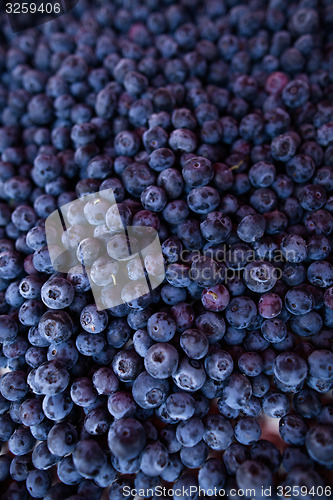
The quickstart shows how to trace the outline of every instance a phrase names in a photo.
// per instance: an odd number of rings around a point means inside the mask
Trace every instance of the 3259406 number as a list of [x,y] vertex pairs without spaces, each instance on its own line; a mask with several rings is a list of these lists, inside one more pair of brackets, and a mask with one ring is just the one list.
[[27,2],[19,3],[12,3],[8,2],[5,6],[7,14],[26,14],[30,13],[33,14],[37,13],[58,14],[61,12],[61,7],[60,3],[41,3],[39,4]]
[[330,498],[332,493],[332,486],[320,486],[308,488],[307,486],[295,486],[291,487],[291,486],[286,485],[284,486],[277,486],[277,496],[286,498],[291,497],[293,498],[298,496],[300,497],[305,496],[322,497],[326,497]]

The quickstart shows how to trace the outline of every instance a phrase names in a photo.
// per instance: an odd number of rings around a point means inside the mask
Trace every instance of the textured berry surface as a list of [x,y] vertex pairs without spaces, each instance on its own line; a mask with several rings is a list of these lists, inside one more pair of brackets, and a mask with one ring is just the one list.
[[[333,12],[331,0],[79,0],[72,10],[50,21],[14,33],[5,12],[0,13],[0,247],[0,500],[118,500],[143,498],[183,500],[225,496],[258,500],[286,498],[309,500],[332,498],[333,442],[333,42]],[[60,241],[55,225],[48,224],[53,215],[62,216]],[[161,252],[152,250],[152,234],[159,236]],[[158,487],[167,485],[176,491],[159,493]],[[119,275],[126,281],[119,289]]]

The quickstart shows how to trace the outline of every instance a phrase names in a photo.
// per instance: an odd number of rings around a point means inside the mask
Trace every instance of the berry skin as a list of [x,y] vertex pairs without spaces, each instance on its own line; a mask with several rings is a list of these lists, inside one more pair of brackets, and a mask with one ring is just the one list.
[[68,392],[64,391],[63,393],[48,396],[47,394],[43,400],[43,410],[46,417],[54,421],[58,421],[64,419],[71,411],[73,407],[73,402]]
[[205,308],[210,311],[216,312],[220,312],[224,310],[228,306],[230,297],[227,288],[223,285],[215,285],[215,286],[207,288],[203,291],[201,300]]
[[253,418],[248,417],[239,419],[235,426],[234,431],[235,436],[238,442],[244,445],[252,444],[258,441],[261,435],[261,431],[259,423]]
[[64,456],[69,453],[71,453],[74,449],[78,439],[77,431],[73,425],[69,423],[60,423],[53,426],[50,430],[48,434],[47,441],[48,447],[51,453],[58,456]]
[[141,408],[148,409],[159,407],[165,400],[168,394],[169,386],[168,382],[165,380],[160,380],[154,378],[146,372],[142,372],[136,379],[133,384],[132,394],[135,401]]
[[231,424],[227,419],[220,415],[210,415],[205,418],[204,422],[205,430],[203,438],[207,445],[214,450],[223,450],[227,449],[230,445],[232,441],[232,437],[233,433]]
[[311,375],[321,380],[328,381],[333,381],[333,359],[332,352],[325,350],[318,350],[311,353],[308,359],[309,369]]
[[[134,416],[137,407],[133,398],[129,393],[118,391],[120,392],[115,392],[109,396],[108,401],[108,411],[113,417],[117,419],[125,417],[130,417]],[[94,429],[93,421],[95,420],[94,413],[90,417],[90,424],[87,419],[89,412],[86,418],[86,430],[88,425]],[[97,426],[101,427],[101,431],[104,431],[104,427],[99,424],[105,419],[107,425],[108,419],[106,415],[100,419],[96,421]],[[99,411],[96,415],[96,417],[99,417]],[[90,432],[94,434],[96,432]],[[104,411],[103,408],[100,410]]]
[[313,307],[314,303],[313,297],[311,293],[306,288],[302,287],[295,287],[287,292],[285,299],[285,305],[289,312],[295,315],[300,315],[305,314],[311,311]]
[[65,311],[59,310],[61,311],[49,311],[43,314],[39,321],[38,329],[42,336],[49,342],[53,342],[57,344],[68,340],[72,334],[73,330],[73,323],[69,315]]
[[213,168],[210,161],[202,157],[195,157],[188,159],[184,166],[182,172],[183,177],[186,184],[193,188],[204,186],[208,184],[212,180],[213,176]]
[[[333,387],[333,271],[331,255],[333,227],[333,139],[331,3],[306,0],[288,6],[286,0],[244,2],[209,0],[202,2],[164,0],[129,1],[101,2],[67,13],[65,30],[61,22],[45,23],[39,31],[33,27],[3,38],[0,50],[1,83],[0,88],[0,369],[0,477],[3,499],[43,498],[47,500],[132,499],[133,488],[156,500],[159,484],[170,483],[180,500],[197,499],[199,486],[202,490],[224,489],[226,493],[254,490],[252,497],[261,500],[270,488],[305,490],[304,500],[312,500],[310,492],[325,493],[332,462],[333,409],[328,396]],[[261,421],[274,417],[285,445],[282,456],[273,440],[261,439]],[[129,226],[138,234],[144,225],[148,236],[137,245],[138,258],[128,259]],[[58,210],[63,227],[59,234],[51,219]],[[161,250],[151,252],[153,232],[157,232]],[[166,275],[160,287],[154,289],[152,277],[162,278]],[[120,275],[127,284],[118,288]]]
[[28,491],[32,497],[37,498],[43,498],[49,489],[51,485],[51,479],[50,474],[46,471],[36,470],[32,470],[28,475],[26,481],[26,486]]
[[182,334],[180,338],[180,344],[185,353],[189,358],[196,359],[200,359],[204,357],[208,351],[209,342],[206,335],[199,330],[191,329],[186,329]]
[[166,401],[166,409],[172,419],[186,420],[192,417],[194,413],[194,400],[192,396],[186,393],[179,392],[169,396]]
[[70,305],[74,298],[74,290],[72,286],[68,281],[63,278],[56,277],[49,280],[42,286],[41,292],[41,296],[42,300],[46,306],[52,309],[62,309]]
[[209,354],[205,359],[205,369],[208,376],[214,380],[221,381],[226,380],[231,374],[233,370],[234,364],[232,358],[229,353],[222,350],[217,350]]
[[229,304],[226,311],[226,319],[230,325],[236,328],[244,328],[250,325],[254,319],[257,313],[256,307],[253,301],[249,298],[245,296],[241,296],[232,299]]
[[70,390],[71,398],[75,404],[82,407],[86,407],[94,403],[97,397],[97,394],[90,379],[87,377],[82,377],[75,380],[71,386]]
[[28,428],[21,426],[19,426],[14,432],[8,441],[8,445],[9,451],[15,455],[20,456],[24,455],[32,450],[35,444],[35,440]]
[[157,441],[153,443],[148,444],[141,455],[140,462],[140,467],[143,473],[149,476],[159,476],[163,471],[166,467],[168,463],[168,453],[165,447]]
[[252,388],[248,378],[244,375],[233,373],[229,378],[226,383],[223,389],[223,398],[226,404],[235,410],[242,409],[251,397],[252,393]]
[[43,394],[50,396],[55,395],[63,391],[68,386],[69,380],[69,375],[67,371],[64,367],[61,362],[57,361],[48,361],[39,366],[36,371],[36,382],[40,387]]
[[307,432],[305,439],[306,448],[311,458],[312,458],[318,463],[327,467],[331,467],[333,460],[332,453],[332,449],[331,445],[333,437],[332,428],[329,426],[322,426],[317,424]]
[[185,357],[180,360],[176,373],[173,376],[173,380],[177,386],[182,390],[185,390],[190,392],[194,392],[200,389],[204,385],[206,378],[206,374],[204,369],[200,361],[196,360],[192,360],[189,358]]
[[207,215],[207,216],[204,220],[200,225],[200,229],[202,234],[206,240],[214,244],[221,243],[227,240],[230,235],[232,229],[232,225],[231,221],[229,217],[219,212],[211,211]]
[[268,293],[261,296],[258,303],[258,311],[261,316],[266,319],[270,319],[275,317],[279,315],[282,309],[282,301],[279,295],[272,293]]
[[106,461],[106,456],[102,450],[99,446],[96,441],[92,440],[81,440],[76,446],[73,453],[73,462],[77,470],[81,476],[88,478],[93,478],[97,476],[101,468],[105,465]]
[[200,419],[196,417],[193,417],[185,421],[180,422],[177,427],[176,434],[177,439],[182,446],[190,447],[194,446],[200,442],[203,437],[204,431],[204,426]]
[[284,441],[290,444],[297,446],[302,446],[305,441],[305,436],[308,430],[308,426],[305,421],[301,416],[297,415],[287,415],[281,419],[279,423],[279,430],[280,434]]
[[145,355],[144,361],[145,367],[148,373],[152,376],[159,379],[163,379],[167,378],[171,376],[176,372],[178,364],[179,356],[177,351],[175,347],[166,343],[156,343],[149,348]]
[[2,376],[0,383],[0,390],[1,394],[6,400],[11,401],[17,401],[23,398],[28,391],[27,380],[26,374],[21,371],[13,371],[7,373]]
[[199,467],[203,464],[206,459],[208,455],[208,448],[204,441],[200,441],[198,444],[192,447],[183,447],[180,452],[180,457],[182,462],[186,467],[195,469]]
[[305,380],[307,375],[308,371],[307,363],[299,356],[295,353],[284,352],[280,354],[275,358],[274,363],[274,373],[278,380],[283,383],[292,386],[296,386]]
[[255,352],[248,351],[240,356],[238,360],[238,364],[240,371],[246,375],[251,377],[259,375],[262,371],[264,367],[263,361],[259,354]]
[[108,435],[108,439],[109,447],[118,458],[128,458],[126,459],[136,458],[144,448],[146,439],[143,427],[137,420],[130,418],[124,418],[115,421],[111,426]]
[[165,313],[156,313],[150,317],[148,321],[147,326],[148,333],[153,340],[158,341],[163,341],[167,342],[167,341],[171,340],[174,335],[176,330],[176,326],[174,320]]
[[265,395],[262,402],[263,409],[265,413],[269,416],[273,418],[280,418],[287,414],[290,405],[288,398],[284,394],[276,392],[270,392]]
[[179,454],[175,453],[170,455],[169,456],[168,464],[167,466],[161,473],[161,478],[165,480],[166,481],[173,482],[179,478],[184,469],[184,465],[181,461]]
[[255,460],[246,460],[241,464],[237,470],[236,475],[237,484],[239,488],[243,488],[250,487],[255,490],[256,494],[254,495],[258,498],[263,498],[263,495],[261,493],[261,488],[269,488],[273,483],[273,477],[271,472],[265,464]]
[[259,214],[249,215],[243,218],[239,225],[238,224],[237,233],[241,240],[248,243],[258,240],[262,237],[265,231],[266,225],[266,220],[262,215]]

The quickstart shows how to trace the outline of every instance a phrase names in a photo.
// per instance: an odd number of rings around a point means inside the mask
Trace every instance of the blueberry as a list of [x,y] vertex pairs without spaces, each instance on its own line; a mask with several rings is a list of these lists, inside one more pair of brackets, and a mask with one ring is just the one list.
[[177,304],[180,302],[184,301],[186,298],[186,292],[187,291],[182,288],[177,288],[169,284],[165,284],[161,290],[161,297],[164,302],[172,306]]
[[245,460],[249,459],[249,452],[245,446],[238,443],[232,443],[225,451],[223,455],[223,461],[227,470],[231,474],[235,474],[238,468]]
[[272,293],[268,293],[261,296],[258,303],[258,311],[261,316],[266,319],[271,319],[279,315],[282,310],[282,301],[279,295]]
[[194,156],[194,157],[188,159],[184,165],[182,170],[182,174],[186,184],[193,188],[204,186],[208,184],[212,180],[214,173],[212,165],[210,161],[203,157],[198,157]]
[[139,406],[145,409],[155,408],[161,405],[165,400],[167,396],[169,388],[169,383],[165,380],[160,380],[154,378],[146,372],[142,372],[136,379],[133,384],[132,394],[134,399]]
[[227,288],[223,285],[219,284],[208,288],[205,288],[203,292],[201,297],[202,303],[207,310],[215,312],[222,311],[227,308],[230,303],[230,297]]
[[232,358],[228,352],[221,350],[217,350],[209,354],[205,359],[205,369],[208,376],[215,380],[220,381],[226,380],[232,373],[234,364]]
[[288,413],[290,405],[288,398],[284,394],[277,392],[268,392],[263,398],[262,403],[263,411],[269,416],[273,418],[280,418],[284,416]]
[[242,219],[237,228],[237,233],[240,239],[248,243],[258,240],[262,237],[265,231],[266,225],[266,220],[262,215],[258,214],[248,215]]
[[225,333],[225,323],[223,319],[215,313],[206,311],[196,317],[196,327],[203,332],[207,336],[210,343],[214,343],[215,342],[222,339]]
[[176,325],[173,319],[169,317],[166,313],[156,313],[150,317],[148,321],[147,326],[148,333],[153,340],[158,341],[169,341],[174,336],[176,329]]
[[185,220],[188,216],[190,212],[189,211],[189,207],[185,200],[172,200],[171,202],[167,203],[163,211],[163,216],[164,220],[171,224],[178,224]]
[[154,183],[155,177],[154,173],[150,168],[143,164],[138,163],[134,163],[125,168],[122,174],[122,180],[125,188],[129,193],[135,197],[139,197],[146,188],[150,185]]
[[58,361],[47,361],[38,367],[36,371],[36,382],[40,387],[43,394],[48,395],[54,395],[63,391],[67,386],[69,382],[69,375],[67,371],[64,367],[62,363]]
[[308,430],[308,426],[305,421],[301,416],[297,415],[287,415],[281,419],[279,423],[279,430],[280,434],[284,441],[290,444],[297,446],[302,446],[305,441],[305,436]]
[[259,375],[262,371],[264,367],[263,361],[259,354],[255,352],[248,351],[240,356],[238,360],[238,366],[241,372],[248,376],[253,377]]
[[281,342],[286,338],[287,334],[287,328],[285,324],[282,320],[278,318],[270,319],[265,320],[261,326],[261,331],[264,338],[269,342],[275,344]]
[[96,441],[92,440],[81,440],[76,446],[73,453],[73,461],[76,468],[79,473],[83,476],[89,478],[95,478],[98,474],[101,468],[105,465],[106,461],[106,456]]
[[175,383],[181,390],[185,390],[190,392],[194,392],[202,387],[206,379],[206,375],[204,369],[202,365],[199,361],[190,359],[185,356],[179,363],[176,373],[172,376]]
[[73,332],[73,323],[70,317],[66,312],[61,310],[57,311],[56,310],[44,313],[40,320],[38,325],[38,329],[40,333],[47,341],[51,343],[53,342],[57,344],[68,340]]
[[140,372],[141,368],[141,358],[131,346],[125,350],[119,351],[113,359],[112,363],[112,367],[116,376],[123,382],[134,380]]
[[89,333],[97,334],[102,332],[106,328],[108,321],[108,317],[106,311],[98,311],[95,305],[92,304],[85,307],[82,311],[80,317],[81,326]]
[[184,183],[183,179],[180,173],[174,168],[170,168],[168,167],[161,172],[158,177],[157,182],[158,186],[163,188],[166,192],[167,196],[171,199],[175,199],[179,197],[182,192]]
[[49,473],[45,471],[38,470],[34,470],[29,472],[26,480],[26,486],[28,491],[32,497],[37,498],[43,498],[51,486],[51,477]]
[[261,439],[256,443],[251,446],[250,453],[251,458],[260,462],[264,463],[272,472],[276,472],[280,466],[281,460],[281,455],[276,445],[271,442],[264,439]]
[[305,440],[306,448],[311,458],[313,458],[316,462],[327,467],[331,466],[333,460],[331,451],[332,433],[332,429],[328,426],[323,426],[317,424],[308,431],[306,435]]
[[177,369],[179,356],[177,350],[171,345],[164,343],[156,343],[149,348],[145,355],[144,361],[146,370],[152,376],[156,378],[162,379],[167,378],[175,373]]
[[273,482],[273,477],[271,472],[268,467],[264,464],[256,460],[245,460],[239,467],[237,470],[236,475],[237,484],[239,488],[250,488],[254,490],[256,495],[255,496],[259,498],[263,498],[263,495],[261,493],[261,488],[268,488],[272,486]]
[[118,318],[112,320],[108,326],[106,332],[107,341],[110,346],[114,348],[119,348],[125,345],[129,338],[131,334],[131,330],[126,321],[122,318]]
[[200,214],[206,214],[213,211],[218,207],[220,199],[217,190],[211,187],[206,186],[202,186],[191,190],[187,197],[187,202],[190,209],[194,212]]
[[6,399],[10,401],[16,401],[22,399],[28,391],[27,380],[26,374],[22,371],[13,371],[5,374],[1,377],[0,382],[0,391],[2,396]]
[[48,435],[47,439],[48,447],[51,453],[58,456],[63,456],[73,451],[75,446],[78,439],[77,433],[75,429],[72,424],[68,423],[61,423],[53,426]]
[[35,444],[35,440],[30,431],[28,427],[19,426],[13,433],[8,441],[8,447],[9,451],[15,455],[21,456],[24,455],[32,450]]
[[239,328],[243,328],[249,326],[254,319],[257,313],[255,303],[248,297],[244,296],[240,296],[232,299],[227,308],[226,313],[226,318],[229,324],[234,327]]
[[15,424],[11,417],[9,413],[5,413],[0,416],[0,433],[1,441],[8,441],[13,433],[15,429]]
[[203,357],[207,354],[208,348],[208,341],[207,337],[203,333],[198,330],[192,329],[186,329],[182,334],[180,340],[180,344],[186,355],[190,358],[195,359],[199,359]]
[[223,398],[226,404],[233,409],[242,409],[246,403],[252,396],[252,388],[250,382],[246,376],[241,374],[233,373],[227,380],[225,385],[223,389]]
[[29,455],[24,455],[22,456],[15,456],[11,462],[10,465],[10,475],[14,481],[25,481],[32,467],[31,458]]
[[[30,430],[34,438],[39,441],[46,441],[47,439],[48,434],[53,425],[53,421],[46,419],[44,419],[41,423],[34,425],[30,427]],[[44,407],[43,410],[44,412]]]
[[58,277],[54,277],[49,280],[42,286],[41,293],[41,297],[43,301],[46,306],[52,309],[62,309],[70,305],[74,298],[74,290],[70,282],[63,278]]
[[150,186],[145,189],[141,195],[141,203],[145,209],[150,210],[154,212],[158,212],[162,211],[165,206],[167,202],[167,198],[164,189],[156,186]]
[[57,474],[61,482],[68,485],[75,485],[82,481],[82,477],[77,470],[73,462],[73,455],[67,455],[61,459],[57,465]]
[[18,332],[18,325],[16,321],[15,322],[15,318],[8,315],[1,315],[0,318],[0,339],[1,343],[14,341],[17,336]]
[[[137,407],[133,398],[130,393],[122,392],[115,392],[109,396],[108,401],[108,408],[109,412],[113,417],[117,419],[126,417],[130,417],[134,416]],[[103,419],[96,424],[97,426]]]
[[232,441],[232,433],[233,435],[232,427],[230,423],[226,418],[221,415],[208,415],[204,420],[204,424],[205,430],[203,438],[209,447],[214,450],[223,450],[227,449],[230,445]]
[[32,398],[31,399],[27,399],[21,404],[20,409],[20,417],[23,425],[30,427],[39,424],[44,419],[44,415],[42,409],[42,399]]
[[2,251],[0,254],[0,277],[6,279],[14,279],[20,274],[22,270],[22,266],[21,257],[19,253],[14,251]]
[[166,481],[173,482],[177,480],[180,476],[184,469],[184,466],[178,453],[174,453],[169,455],[168,463],[167,465],[161,473],[161,478],[165,480]]
[[200,467],[204,462],[207,458],[208,454],[208,447],[204,441],[200,441],[199,443],[194,446],[190,447],[183,447],[180,452],[180,457],[183,464],[187,467],[193,469]]
[[86,407],[94,403],[97,397],[97,394],[90,379],[87,377],[81,377],[76,379],[71,386],[70,393],[72,399],[75,404],[79,406]]
[[141,455],[140,462],[140,468],[142,472],[148,476],[159,476],[168,465],[168,453],[165,447],[157,441],[147,445]]

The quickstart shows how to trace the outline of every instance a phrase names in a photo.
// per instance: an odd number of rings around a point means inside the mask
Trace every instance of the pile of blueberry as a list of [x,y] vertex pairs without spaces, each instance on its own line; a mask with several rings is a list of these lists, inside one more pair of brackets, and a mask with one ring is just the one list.
[[[333,10],[332,0],[81,0],[72,12],[36,28],[13,34],[4,13],[0,15],[0,353],[0,500],[89,500],[133,498],[135,490],[144,498],[181,500],[219,497],[219,489],[235,498],[320,500],[332,498],[333,440]],[[153,227],[160,239],[165,269],[164,283],[135,300],[123,292],[121,303],[105,309],[97,307],[91,289],[91,280],[110,291],[116,255],[99,256],[100,243],[123,230],[123,226]],[[84,260],[90,271],[77,264],[61,272],[53,267],[46,236],[45,221],[51,213],[80,197],[83,210],[73,211],[63,242],[68,253]],[[112,189],[122,222],[107,214],[85,205],[85,195]],[[267,418],[277,419],[280,436],[270,436],[264,428]],[[84,220],[95,226],[91,236],[81,231]],[[145,264],[153,274],[158,261],[153,255]],[[130,280],[139,274],[135,263],[128,270]]]

